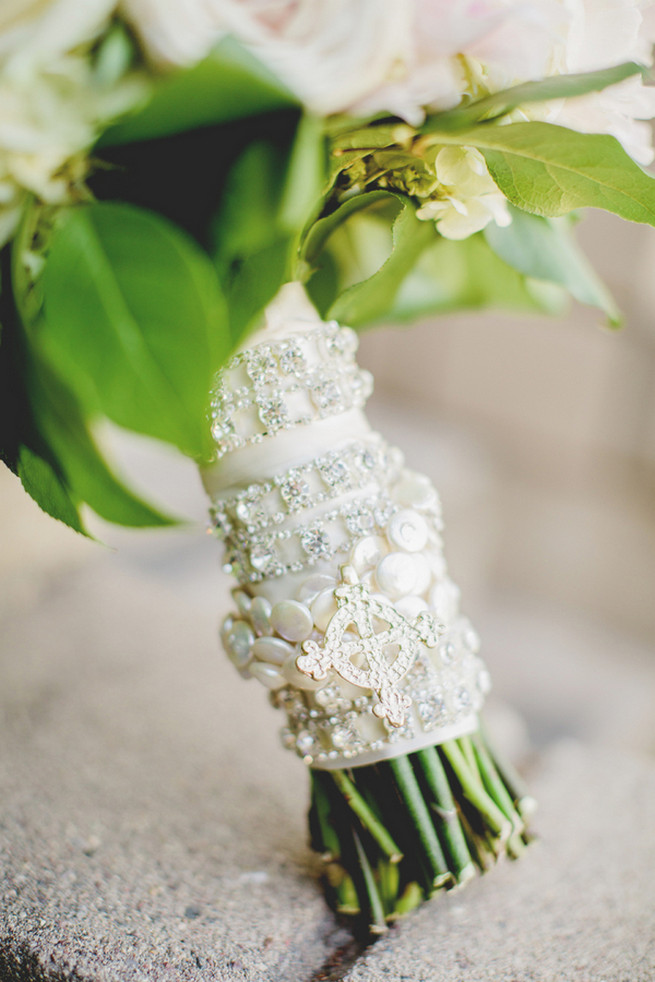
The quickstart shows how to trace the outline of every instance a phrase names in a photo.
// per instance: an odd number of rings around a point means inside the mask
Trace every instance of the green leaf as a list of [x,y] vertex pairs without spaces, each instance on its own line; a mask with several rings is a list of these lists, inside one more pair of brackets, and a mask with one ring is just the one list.
[[568,219],[548,219],[528,214],[512,207],[512,223],[503,229],[492,222],[485,230],[485,238],[496,254],[516,270],[531,277],[552,282],[564,286],[579,302],[598,307],[605,312],[612,326],[619,326],[621,322],[620,313],[613,298],[575,242]]
[[204,458],[212,453],[206,414],[212,377],[230,350],[226,311],[213,267],[204,252],[174,226],[156,216],[128,206],[113,204],[92,204],[70,210],[52,236],[43,276],[44,317],[34,330],[33,344],[40,349],[79,399],[86,415],[103,414],[123,427],[170,442],[191,457]]
[[529,122],[506,125],[483,124],[458,134],[438,133],[439,143],[477,147],[484,156],[491,175],[500,189],[513,204],[524,211],[547,217],[557,217],[583,207],[598,207],[614,213],[627,220],[655,225],[655,179],[644,172],[629,156],[613,136],[580,133],[549,123]]
[[284,175],[288,162],[288,149],[279,147],[272,143],[261,140],[250,144],[232,167],[227,177],[221,206],[213,225],[214,256],[219,266],[224,267],[257,252],[279,239],[281,230],[278,223],[278,216],[283,189],[280,175]]
[[310,267],[315,265],[319,256],[327,241],[337,228],[357,212],[378,204],[398,200],[397,196],[387,190],[375,190],[354,195],[343,202],[330,213],[313,223],[309,229],[302,246],[302,258]]
[[104,459],[89,432],[74,398],[56,378],[46,365],[35,360],[29,381],[30,398],[36,423],[65,477],[67,485],[78,499],[84,502],[101,517],[111,522],[130,527],[153,527],[177,524],[175,520],[152,507],[132,492],[117,478]]
[[279,227],[295,237],[298,231],[304,227],[311,218],[320,198],[327,170],[327,150],[324,137],[323,120],[305,113],[300,119],[290,154],[283,186],[277,219]]
[[77,532],[87,535],[77,507],[77,503],[55,469],[44,457],[40,456],[26,445],[21,445],[17,460],[17,473],[26,491],[41,508],[45,512],[52,517],[61,521]]
[[287,148],[265,140],[252,142],[235,163],[227,177],[221,206],[213,224],[214,255],[221,283],[228,301],[232,328],[240,336],[252,325],[283,283],[298,276],[298,248],[301,232],[320,205],[326,170],[326,152],[322,121],[306,116],[301,117],[292,142]]
[[188,69],[178,69],[157,83],[152,96],[141,109],[106,131],[99,142],[99,146],[113,145],[141,141],[283,108],[298,106],[298,101],[266,67],[232,38],[224,38],[207,58]]
[[643,66],[633,62],[628,62],[609,68],[591,72],[554,76],[541,80],[523,83],[490,95],[466,105],[441,113],[429,115],[421,129],[422,133],[462,129],[484,120],[496,119],[511,112],[523,105],[580,96],[607,88],[637,74],[646,75],[647,71]]
[[374,274],[363,281],[348,288],[338,297],[330,309],[329,316],[356,327],[383,319],[392,305],[400,286],[413,267],[422,251],[435,239],[437,233],[433,223],[420,221],[416,216],[413,204],[407,199],[400,199],[400,209],[392,227],[392,247],[388,258]]
[[565,293],[555,287],[545,290],[543,285],[522,275],[496,255],[485,240],[481,232],[466,239],[457,241],[439,238],[421,254],[416,264],[404,281],[387,313],[389,323],[412,321],[421,316],[451,313],[464,310],[495,309],[535,312],[561,313],[565,299]]
[[289,279],[288,270],[293,241],[290,236],[275,239],[258,251],[252,253],[233,267],[223,284],[230,311],[230,320],[233,330],[242,336],[252,327],[269,301],[273,299],[283,283]]

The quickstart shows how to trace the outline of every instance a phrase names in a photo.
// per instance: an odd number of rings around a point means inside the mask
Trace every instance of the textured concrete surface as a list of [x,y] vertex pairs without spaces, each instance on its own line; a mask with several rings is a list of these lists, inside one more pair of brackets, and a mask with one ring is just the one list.
[[519,862],[503,864],[459,894],[452,893],[434,900],[396,927],[359,959],[345,978],[349,982],[654,982],[655,969],[655,768],[650,760],[591,749],[566,741],[546,754],[533,785],[542,806],[535,824],[540,837]]
[[[101,562],[68,575],[41,597],[35,616],[3,620],[0,707],[0,979],[69,978],[114,982],[169,980],[292,980],[309,978],[343,939],[325,906],[305,842],[306,775],[301,764],[278,747],[276,714],[266,707],[262,692],[249,689],[218,656],[211,610],[204,617],[165,589]],[[265,708],[258,720],[243,706],[250,699]]]

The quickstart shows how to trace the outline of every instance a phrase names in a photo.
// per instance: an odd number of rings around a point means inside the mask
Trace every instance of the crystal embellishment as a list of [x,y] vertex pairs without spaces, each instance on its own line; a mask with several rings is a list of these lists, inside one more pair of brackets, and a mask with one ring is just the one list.
[[279,432],[364,405],[372,389],[370,374],[359,368],[354,357],[357,339],[353,332],[332,322],[305,333],[279,341],[267,342],[235,355],[216,376],[212,394],[210,427],[216,446],[216,457],[272,436]]
[[[325,679],[331,668],[345,680],[364,689],[371,689],[379,699],[372,712],[379,718],[386,718],[392,726],[400,726],[405,722],[412,700],[397,686],[419,657],[422,644],[432,648],[438,641],[438,628],[432,616],[424,612],[411,621],[398,612],[393,604],[370,594],[362,583],[357,582],[353,571],[348,570],[348,580],[334,590],[338,608],[329,623],[322,644],[310,639],[302,644],[303,653],[296,660],[297,669],[317,680]],[[354,627],[356,633],[352,639],[349,630]]]

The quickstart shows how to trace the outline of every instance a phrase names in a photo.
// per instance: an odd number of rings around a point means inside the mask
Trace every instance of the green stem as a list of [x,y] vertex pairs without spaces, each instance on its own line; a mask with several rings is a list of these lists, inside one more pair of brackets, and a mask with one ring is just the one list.
[[439,889],[452,881],[452,875],[447,864],[426,805],[410,763],[408,757],[398,757],[387,762],[406,809],[423,847],[425,858],[430,868],[432,879],[432,889]]
[[356,852],[361,871],[369,906],[370,918],[369,930],[375,934],[381,934],[387,931],[383,905],[368,858],[357,833],[353,829],[352,833]]
[[339,838],[336,831],[338,824],[335,820],[331,801],[324,783],[324,778],[321,772],[311,771],[313,798],[318,829],[318,834],[322,844],[321,850],[324,854],[326,859],[338,859],[341,855],[341,848]]
[[432,810],[435,814],[435,822],[450,860],[450,866],[454,871],[459,882],[472,878],[476,874],[462,829],[444,767],[435,748],[427,748],[414,755],[430,793],[433,797]]
[[490,828],[499,838],[503,843],[513,831],[511,824],[497,805],[487,793],[476,769],[470,768],[458,741],[448,741],[441,745],[442,750],[461,784],[463,792],[466,797],[480,814]]
[[402,858],[402,853],[385,827],[376,817],[373,812],[344,771],[337,770],[328,772],[334,781],[348,805],[383,851],[393,863],[398,863]]
[[525,782],[514,765],[505,754],[500,752],[496,744],[490,740],[487,729],[481,721],[480,726],[480,736],[487,748],[494,762],[496,768],[514,803],[516,809],[524,820],[533,815],[536,808],[536,800],[530,793]]
[[510,852],[517,856],[523,852],[524,846],[522,839],[524,824],[522,819],[514,807],[512,799],[501,779],[486,748],[477,733],[468,738],[475,754],[480,775],[487,790],[503,813],[511,823],[513,831],[508,840],[507,846]]

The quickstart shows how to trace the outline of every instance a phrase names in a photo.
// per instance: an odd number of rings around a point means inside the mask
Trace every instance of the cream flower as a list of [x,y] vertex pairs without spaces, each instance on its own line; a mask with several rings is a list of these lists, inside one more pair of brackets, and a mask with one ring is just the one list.
[[86,173],[88,148],[93,144],[103,125],[131,106],[143,93],[142,85],[132,78],[111,87],[99,82],[86,50],[89,42],[100,36],[115,5],[114,0],[49,0],[5,0],[0,7],[0,246],[14,233],[26,194],[32,193],[48,203],[61,203],[67,201]]
[[200,60],[225,34],[231,34],[245,45],[311,109],[321,116],[351,109],[395,75],[411,26],[411,5],[390,0],[333,0],[329,3],[305,0],[188,0],[183,5],[177,0],[122,0],[121,9],[142,39],[146,50],[156,62],[171,65],[188,65]]
[[483,229],[493,220],[500,226],[507,226],[511,220],[506,200],[489,175],[484,157],[474,148],[445,147],[438,152],[435,162],[435,170],[438,184],[434,198],[425,202],[417,212],[419,218],[425,220],[435,219],[439,233],[448,239],[463,239]]
[[[156,62],[172,65],[190,64],[201,59],[220,38],[231,33],[265,64],[313,111],[322,115],[344,112],[361,116],[381,112],[397,115],[416,126],[423,120],[426,107],[438,111],[456,106],[462,98],[486,94],[524,81],[558,74],[607,67],[631,59],[650,64],[655,0],[402,0],[331,0],[330,4],[316,0],[184,0],[122,0],[121,9],[140,35],[147,51]],[[528,117],[549,119],[582,130],[613,133],[641,163],[652,154],[647,128],[634,121],[655,115],[655,94],[635,79],[607,91],[549,106],[529,107]]]

